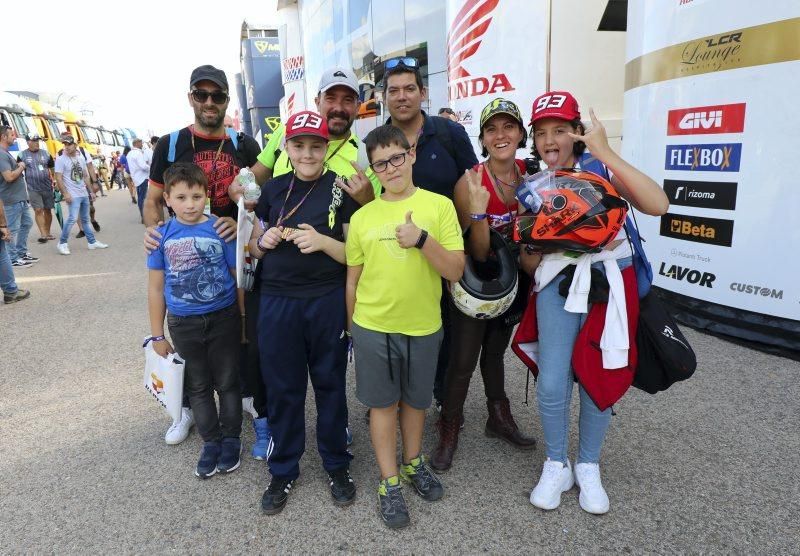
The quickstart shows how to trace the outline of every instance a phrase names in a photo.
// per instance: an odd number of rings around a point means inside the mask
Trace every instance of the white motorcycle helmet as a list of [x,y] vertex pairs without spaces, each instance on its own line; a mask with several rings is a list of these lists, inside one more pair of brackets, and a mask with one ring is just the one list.
[[450,282],[449,288],[453,302],[458,309],[467,316],[478,319],[492,319],[505,313],[511,306],[515,298],[518,287],[518,274],[517,265],[512,254],[500,233],[490,228],[490,252],[494,254],[491,276],[486,276],[486,272],[479,271],[478,264],[467,254],[464,273],[460,281],[456,283]]

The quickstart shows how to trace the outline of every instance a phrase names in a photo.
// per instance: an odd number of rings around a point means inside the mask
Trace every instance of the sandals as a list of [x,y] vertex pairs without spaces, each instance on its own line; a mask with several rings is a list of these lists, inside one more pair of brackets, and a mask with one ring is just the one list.
[[48,240],[48,238],[46,237],[41,237],[37,239],[38,243],[43,244],[47,242]]

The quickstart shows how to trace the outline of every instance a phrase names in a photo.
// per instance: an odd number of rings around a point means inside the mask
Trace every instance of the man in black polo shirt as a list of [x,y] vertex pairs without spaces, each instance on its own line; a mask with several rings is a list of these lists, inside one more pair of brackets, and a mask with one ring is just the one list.
[[[225,72],[209,65],[202,65],[191,73],[188,100],[194,112],[194,123],[176,132],[162,136],[153,150],[148,189],[143,208],[143,218],[146,229],[144,237],[145,248],[149,251],[158,247],[160,237],[154,228],[164,220],[163,174],[175,162],[191,162],[199,166],[207,176],[209,205],[205,209],[218,218],[214,225],[220,237],[228,241],[235,240],[237,207],[228,195],[228,188],[240,169],[254,165],[261,148],[253,138],[225,128],[224,119],[229,102],[228,83]],[[265,396],[262,385],[251,385],[250,377],[261,380],[255,341],[251,340],[243,366],[243,382],[247,390],[256,389]],[[194,421],[185,396],[181,421],[172,424],[164,439],[169,444],[178,444],[186,438]],[[247,325],[251,320],[249,298],[254,298],[257,306],[258,292],[246,292]],[[246,327],[249,336],[255,333],[255,323]]]
[[[420,188],[444,195],[452,200],[455,187],[459,180],[467,180],[465,172],[478,163],[472,144],[463,126],[445,118],[427,115],[421,108],[427,92],[422,80],[418,60],[412,57],[400,57],[387,60],[384,64],[384,82],[386,102],[390,115],[386,123],[391,124],[401,129],[416,152],[416,158],[413,168],[413,183]],[[442,313],[444,336],[439,355],[434,393],[436,403],[439,408],[443,397],[444,377],[448,362],[449,342],[449,322],[446,296],[442,295]]]

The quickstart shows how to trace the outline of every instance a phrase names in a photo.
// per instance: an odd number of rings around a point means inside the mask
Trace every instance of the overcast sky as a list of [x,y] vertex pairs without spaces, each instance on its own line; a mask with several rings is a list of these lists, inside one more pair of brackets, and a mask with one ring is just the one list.
[[[25,90],[64,93],[63,99],[78,95],[69,108],[80,111],[82,101],[86,101],[101,119],[97,123],[112,127],[130,127],[140,133],[151,129],[158,135],[190,124],[193,114],[186,98],[191,70],[196,66],[208,63],[225,70],[232,89],[236,72],[240,71],[239,52],[241,25],[244,20],[257,23],[267,23],[274,13],[276,0],[196,0],[192,2],[142,0],[135,2],[114,2],[91,0],[69,3],[44,0],[16,10],[4,5],[2,36],[4,48],[0,58],[0,90]],[[235,91],[232,90],[231,115],[236,102]]]

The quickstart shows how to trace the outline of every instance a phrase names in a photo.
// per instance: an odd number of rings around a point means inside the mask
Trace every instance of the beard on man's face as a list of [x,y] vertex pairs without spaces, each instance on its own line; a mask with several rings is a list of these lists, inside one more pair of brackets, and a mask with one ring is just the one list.
[[211,129],[217,128],[223,125],[225,114],[225,110],[218,106],[214,106],[211,110],[215,112],[214,114],[209,113],[204,105],[194,106],[194,110],[196,121],[206,128]]
[[[353,122],[350,117],[346,112],[332,110],[327,113],[326,121],[330,135],[341,136],[347,133],[350,129]],[[331,121],[335,118],[339,120],[334,123]]]

